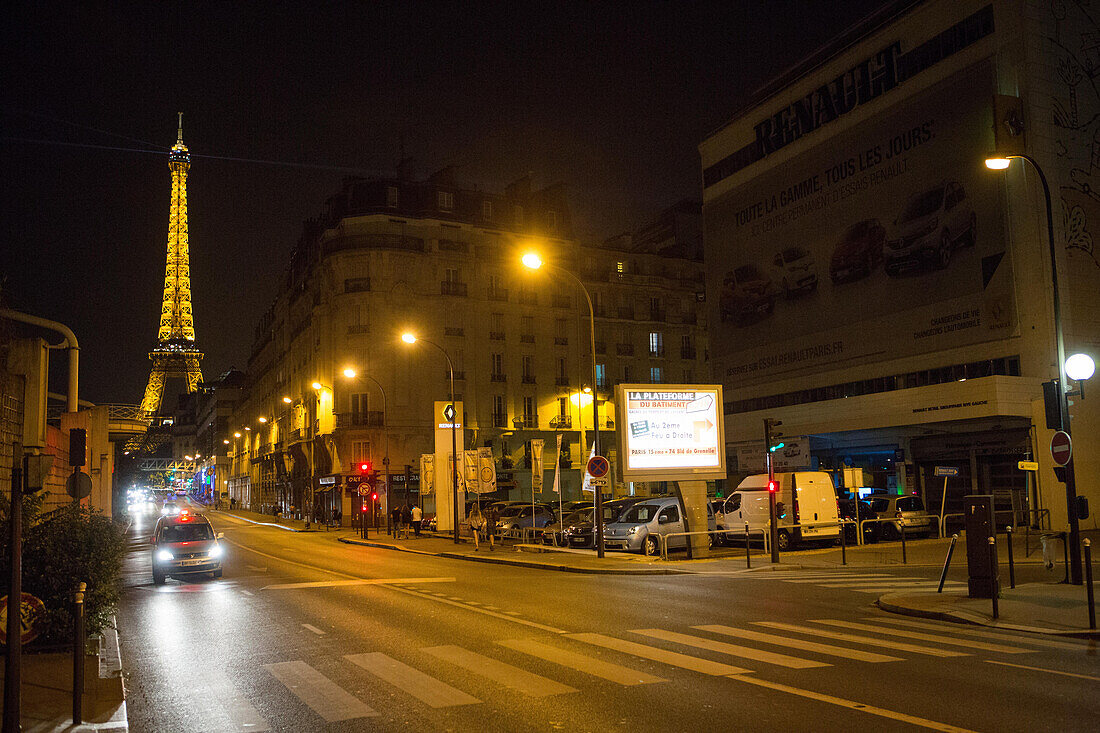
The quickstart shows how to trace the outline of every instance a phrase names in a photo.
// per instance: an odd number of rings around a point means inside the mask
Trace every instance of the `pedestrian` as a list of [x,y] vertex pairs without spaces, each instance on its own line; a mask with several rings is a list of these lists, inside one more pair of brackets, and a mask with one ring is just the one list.
[[334,512],[334,519],[336,527],[341,527],[342,517],[342,509],[339,507],[337,507]]
[[423,513],[419,505],[413,505],[411,512],[412,522],[415,538],[419,538],[421,531]]
[[495,505],[491,504],[484,514],[486,538],[488,542],[490,551],[494,550],[494,537],[498,519],[497,511]]
[[412,514],[410,505],[407,503],[401,507],[401,529],[403,538],[407,539],[409,535],[409,531],[412,520]]
[[399,505],[395,505],[391,512],[391,525],[389,533],[396,539],[398,536],[398,530],[401,519],[401,508]]
[[486,521],[480,510],[478,503],[474,502],[472,505],[468,520],[471,530],[475,546],[475,551],[480,550],[480,537],[486,525]]

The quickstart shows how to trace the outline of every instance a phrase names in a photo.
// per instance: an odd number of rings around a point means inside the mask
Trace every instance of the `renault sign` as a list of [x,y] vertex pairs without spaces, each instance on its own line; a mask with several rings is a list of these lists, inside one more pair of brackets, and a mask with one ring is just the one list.
[[628,481],[725,478],[726,470],[721,385],[700,385],[624,384],[617,387],[616,402],[619,413],[617,423],[621,428],[622,442],[623,478]]

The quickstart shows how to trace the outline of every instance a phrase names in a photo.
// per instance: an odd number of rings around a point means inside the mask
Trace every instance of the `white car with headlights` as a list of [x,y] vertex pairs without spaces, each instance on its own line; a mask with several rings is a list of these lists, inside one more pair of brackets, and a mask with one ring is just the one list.
[[221,533],[215,533],[208,519],[201,514],[195,514],[182,509],[178,515],[164,516],[157,521],[152,537],[152,574],[155,585],[162,585],[169,576],[176,577],[185,575],[210,573],[214,578],[221,578],[224,552]]

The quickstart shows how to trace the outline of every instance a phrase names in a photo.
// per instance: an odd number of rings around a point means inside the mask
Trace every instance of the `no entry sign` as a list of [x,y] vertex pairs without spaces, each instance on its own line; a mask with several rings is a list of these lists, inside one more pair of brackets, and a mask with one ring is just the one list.
[[1056,431],[1052,437],[1050,450],[1054,463],[1059,466],[1065,466],[1070,462],[1072,455],[1072,443],[1070,435],[1063,431]]

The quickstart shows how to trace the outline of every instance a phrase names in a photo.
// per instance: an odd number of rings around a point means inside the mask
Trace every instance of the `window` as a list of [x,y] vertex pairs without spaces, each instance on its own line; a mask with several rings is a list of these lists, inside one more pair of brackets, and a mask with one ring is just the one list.
[[491,355],[491,373],[495,376],[503,375],[503,355],[499,353],[495,353]]
[[649,335],[649,355],[652,357],[664,357],[663,340],[663,334],[660,332],[651,332]]
[[445,278],[447,282],[452,283],[461,282],[460,274],[458,269],[454,268],[447,268],[445,271]]
[[546,213],[547,226],[549,231],[557,231],[559,221],[558,212],[551,210]]
[[504,333],[504,313],[492,313],[490,316],[490,332]]
[[616,261],[616,273],[620,278],[626,271],[625,266],[625,262],[621,261]]
[[568,378],[568,364],[566,358],[558,358],[558,378]]
[[369,410],[368,393],[357,393],[351,395],[351,406],[352,420],[354,424],[363,424],[365,417]]
[[506,427],[507,414],[505,407],[505,399],[503,395],[493,395],[493,406],[492,421],[494,427]]
[[492,201],[488,200],[483,200],[482,205],[482,218],[488,220],[492,220],[493,216],[493,206]]
[[440,210],[447,211],[453,210],[454,206],[454,195],[452,192],[442,191],[437,191],[437,197],[438,207]]
[[650,372],[650,378],[651,382],[656,383],[662,383],[662,367],[651,367]]
[[399,203],[399,190],[397,186],[388,186],[386,194],[386,205],[390,208],[397,208]]
[[682,378],[683,383],[688,384],[694,383],[694,375],[692,369],[684,369],[682,373],[683,380]]
[[568,319],[555,319],[555,330],[554,332],[556,337],[563,338],[567,337],[568,333]]
[[558,399],[559,409],[559,415],[564,417],[570,414],[568,401],[568,397],[561,397]]
[[352,461],[355,463],[366,461],[370,461],[371,457],[371,441],[352,441]]
[[534,378],[534,355],[524,355],[522,358],[522,375],[525,380]]
[[632,382],[632,370],[630,365],[624,365],[623,370],[623,381],[628,383]]
[[606,368],[605,364],[596,364],[596,368],[595,372],[597,384],[598,387],[603,388],[607,388],[607,383]]
[[525,396],[523,399],[523,414],[525,422],[531,422],[534,418],[536,414],[535,399],[533,396]]
[[498,274],[489,274],[489,287],[491,292],[499,292],[504,290],[505,284],[502,276]]

